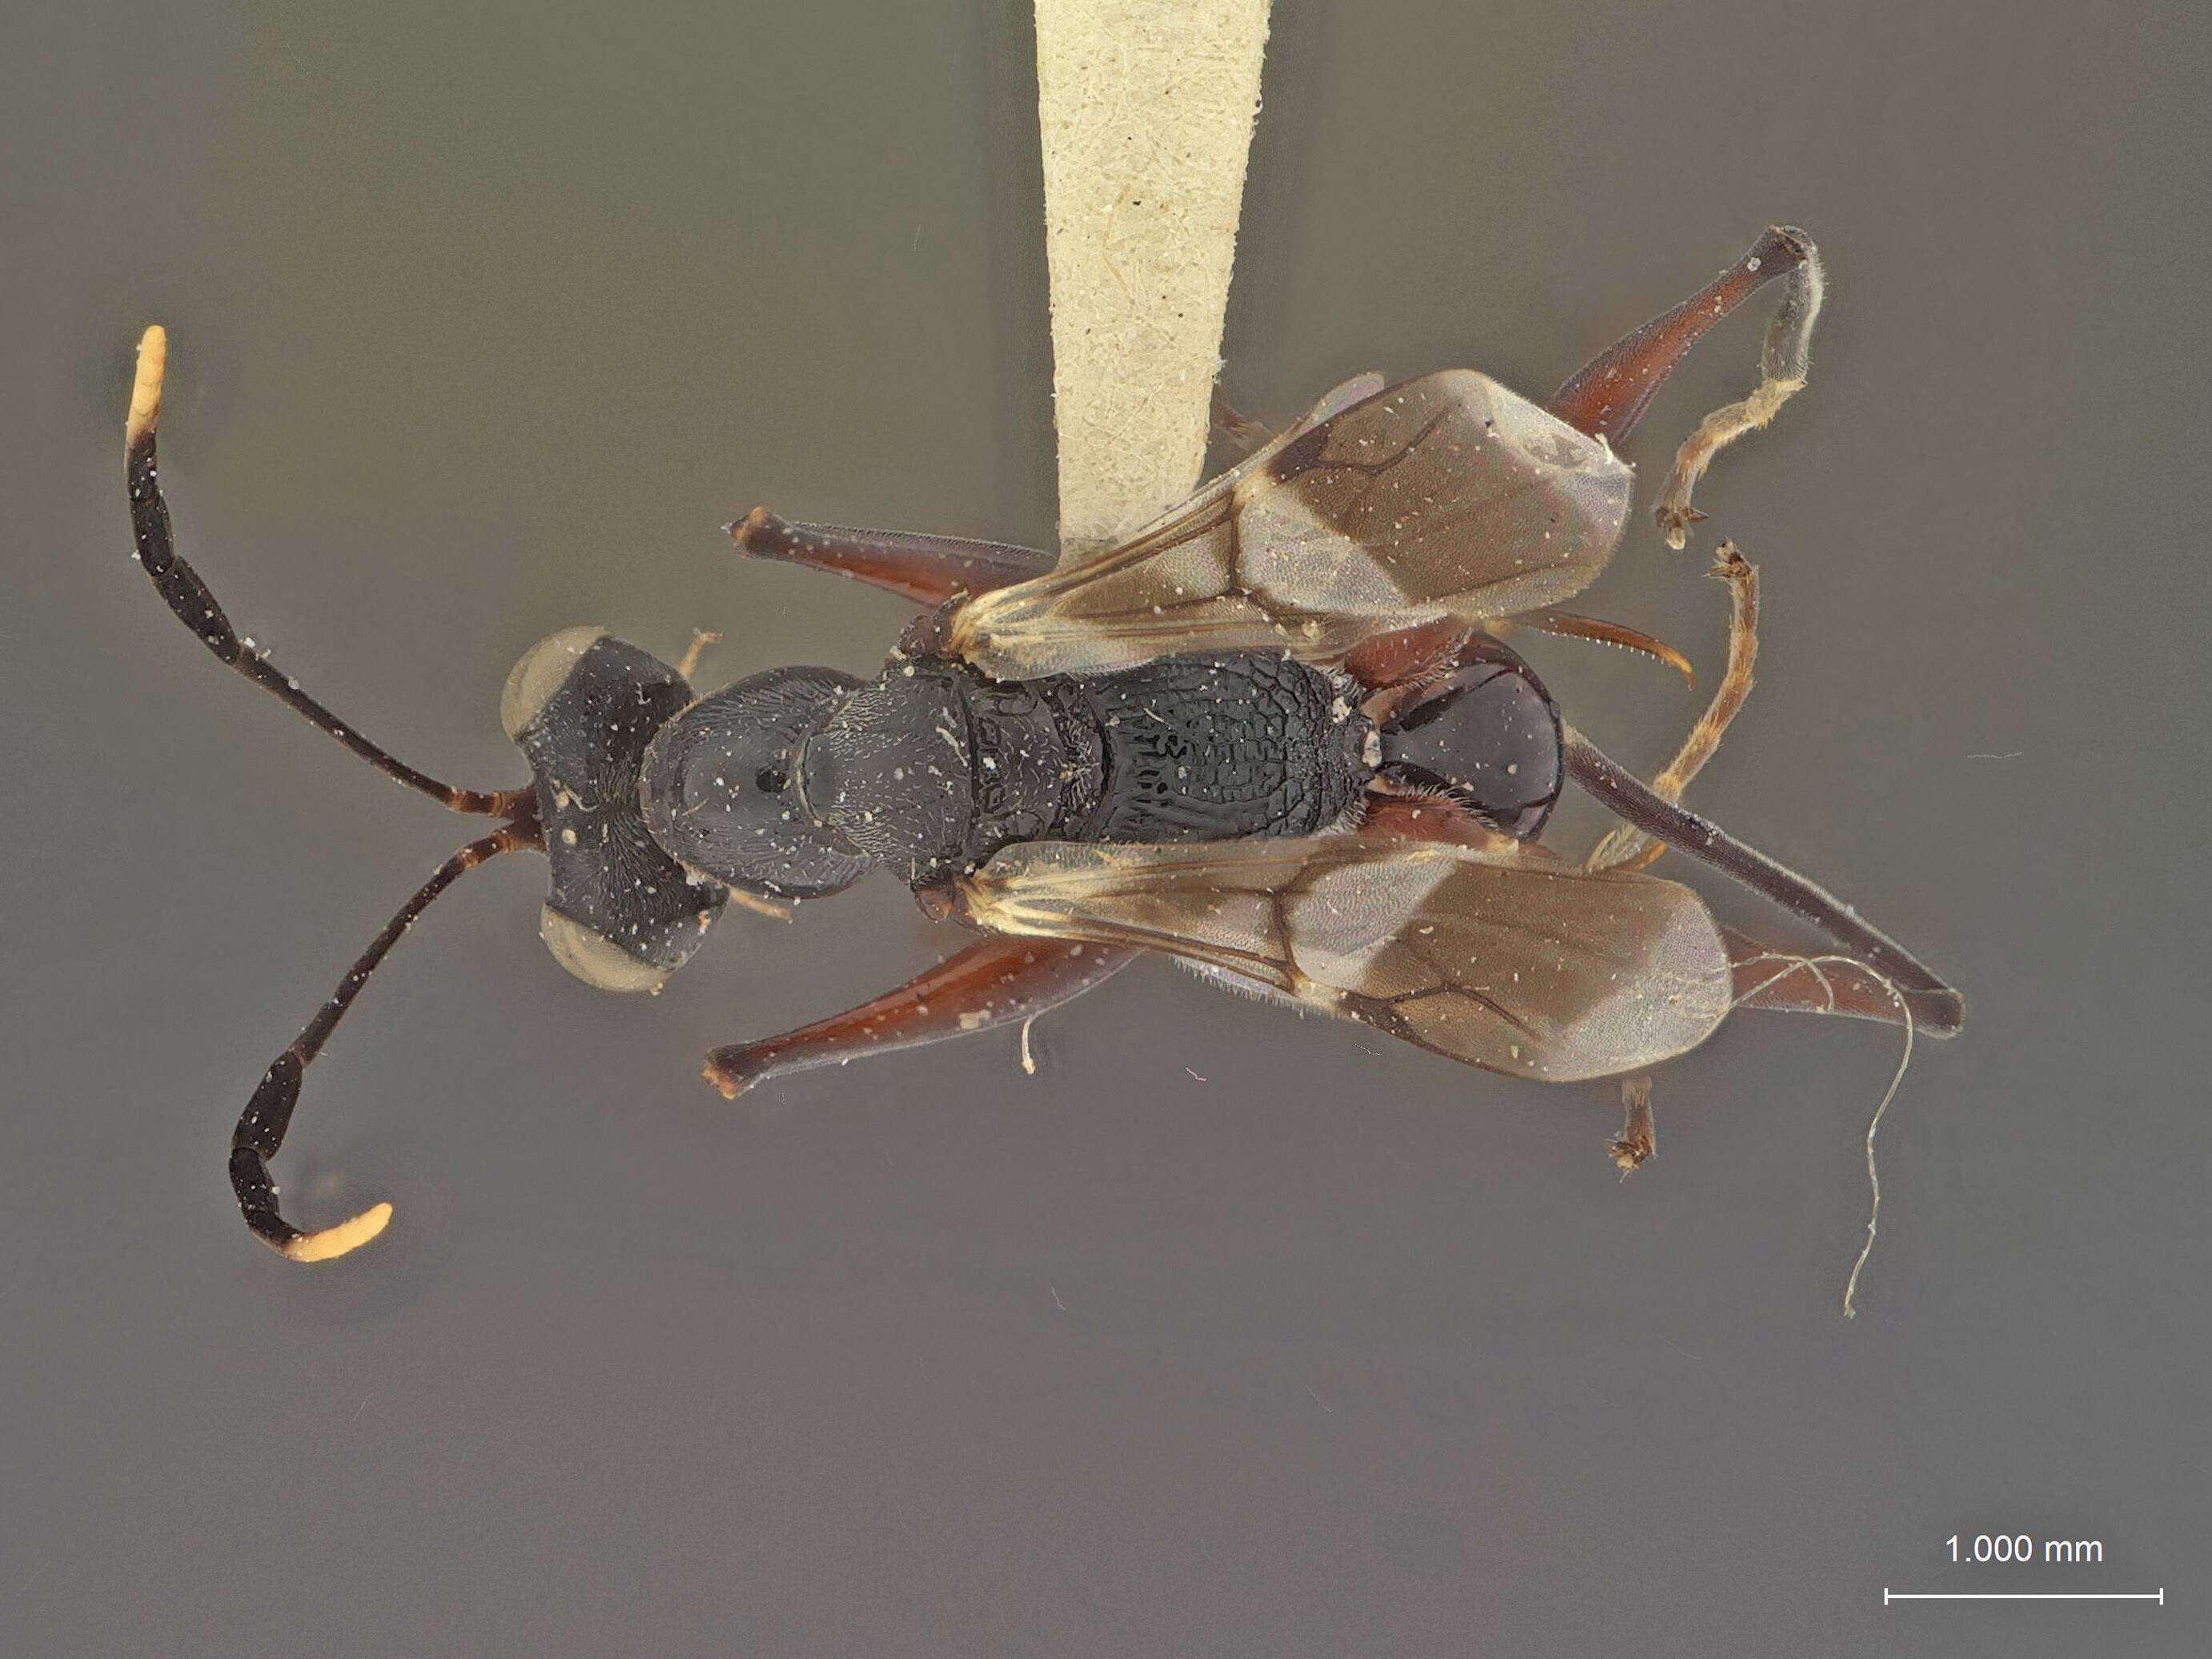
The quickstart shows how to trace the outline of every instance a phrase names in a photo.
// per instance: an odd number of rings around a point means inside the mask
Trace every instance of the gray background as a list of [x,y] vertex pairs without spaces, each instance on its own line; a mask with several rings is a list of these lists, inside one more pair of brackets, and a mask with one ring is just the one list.
[[[159,319],[174,342],[162,458],[186,553],[276,659],[407,757],[469,783],[520,775],[494,718],[506,667],[552,628],[595,621],[672,655],[696,624],[725,630],[709,679],[794,659],[867,669],[903,607],[807,572],[735,565],[714,527],[740,508],[1039,540],[1053,527],[1046,316],[1027,10],[927,4],[254,8],[12,9],[0,63],[7,857],[0,1180],[0,1644],[12,1653],[2185,1653],[2206,1641],[2204,883],[2205,40],[2196,8],[1817,4],[1279,7],[1225,348],[1235,400],[1278,420],[1350,372],[1475,363],[1535,393],[1786,217],[1819,236],[1834,277],[1813,389],[1700,494],[1768,574],[1762,680],[1700,803],[1854,898],[1968,988],[1969,1034],[1923,1048],[1884,1131],[1884,1227],[1853,1324],[1837,1308],[1868,1200],[1859,1140],[1898,1044],[1874,1027],[1748,1016],[1659,1077],[1661,1158],[1624,1185],[1603,1156],[1607,1092],[1528,1087],[1212,993],[1154,963],[1041,1024],[1035,1079],[1005,1034],[777,1085],[730,1108],[697,1083],[701,1051],[857,1000],[949,948],[888,882],[776,926],[738,915],[657,1001],[605,999],[566,977],[532,936],[543,869],[519,858],[471,878],[406,943],[316,1071],[280,1176],[304,1218],[396,1200],[388,1237],[336,1268],[289,1268],[246,1237],[222,1179],[224,1137],[261,1066],[463,826],[376,778],[198,652],[129,564],[117,436],[137,332]],[[1626,757],[1656,761],[1698,700],[1633,659],[1571,647],[1541,658],[1576,717]],[[1589,604],[1718,659],[1721,596],[1639,528]],[[1757,324],[1717,334],[1660,401],[1632,451],[1650,481],[1697,415],[1748,385]],[[2102,1540],[2099,1567],[1950,1567],[1946,1537],[2001,1530]],[[1882,1607],[1882,1589],[2154,1589],[2168,1605]]]

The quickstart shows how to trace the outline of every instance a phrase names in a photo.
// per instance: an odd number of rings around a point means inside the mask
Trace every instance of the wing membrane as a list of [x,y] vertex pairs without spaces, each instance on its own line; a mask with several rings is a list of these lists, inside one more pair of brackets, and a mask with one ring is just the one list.
[[1120,546],[1065,560],[1049,574],[973,599],[951,620],[953,647],[989,673],[1008,679],[1112,669],[1180,651],[1281,649],[1308,660],[1336,661],[1364,636],[1449,616],[1473,623],[1561,602],[1595,579],[1616,544],[1629,505],[1632,473],[1605,446],[1474,371],[1449,370],[1377,392],[1369,378],[1338,389],[1300,424]]
[[1691,1048],[1710,1034],[1732,1006],[1727,947],[1704,904],[1689,888],[1644,875],[1583,872],[1532,848],[1483,848],[1379,840],[1354,834],[1302,839],[1131,847],[1023,842],[999,853],[963,886],[969,917],[991,930],[1154,948],[1259,984],[1311,1006],[1354,1018],[1418,1045],[1490,1070],[1560,1082],[1634,1071]]

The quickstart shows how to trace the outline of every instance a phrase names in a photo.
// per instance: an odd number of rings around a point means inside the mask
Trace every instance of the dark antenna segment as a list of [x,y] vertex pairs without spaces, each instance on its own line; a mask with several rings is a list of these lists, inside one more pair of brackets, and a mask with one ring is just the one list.
[[529,801],[530,789],[487,792],[454,787],[404,763],[349,726],[241,640],[204,581],[175,551],[169,511],[159,489],[155,434],[161,405],[167,346],[165,330],[154,325],[142,337],[126,429],[126,476],[136,555],[173,612],[221,662],[267,690],[378,770],[460,812],[507,817]]
[[390,1219],[391,1206],[381,1201],[343,1224],[305,1233],[283,1218],[267,1162],[281,1146],[299,1097],[303,1074],[380,962],[428,905],[459,877],[488,859],[518,848],[542,846],[534,790],[478,791],[452,787],[400,761],[346,723],[242,641],[202,578],[175,552],[171,518],[159,486],[155,439],[166,362],[166,331],[155,325],[143,335],[126,427],[126,477],[136,555],[173,612],[223,663],[270,693],[377,769],[458,811],[507,817],[503,828],[461,848],[444,862],[378,934],[312,1020],[269,1067],[234,1130],[228,1161],[232,1184],[247,1224],[257,1236],[290,1260],[309,1263],[340,1256],[378,1237]]

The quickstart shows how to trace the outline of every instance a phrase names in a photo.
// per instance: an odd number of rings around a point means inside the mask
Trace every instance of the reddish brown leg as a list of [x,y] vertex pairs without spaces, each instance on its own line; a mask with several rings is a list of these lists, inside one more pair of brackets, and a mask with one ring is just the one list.
[[[1950,1036],[1963,1028],[1963,1006],[1956,993],[1945,987],[1927,988],[1899,982],[1844,953],[1774,946],[1725,924],[1720,928],[1730,958],[1735,1007],[1863,1018],[1903,1026],[1909,1009],[1916,1029],[1926,1035]],[[1464,846],[1483,851],[1504,851],[1515,844],[1447,798],[1370,793],[1359,833],[1373,838]],[[1624,1103],[1633,1108],[1636,1103],[1625,1094]]]
[[1954,1036],[1962,1025],[1962,1007],[1955,994],[1898,983],[1855,958],[1840,954],[1777,947],[1724,925],[1722,930],[1732,965],[1735,1007],[1848,1017],[1904,1026],[1909,1009],[1914,1028],[1926,1035]]
[[1551,412],[1590,436],[1602,436],[1616,447],[1625,441],[1667,377],[1702,336],[1769,280],[1818,267],[1817,251],[1802,230],[1771,226],[1750,251],[1688,299],[1638,327],[1591,361],[1560,386],[1551,401]]
[[915,533],[853,529],[787,521],[759,507],[727,528],[743,555],[798,563],[842,574],[899,594],[924,606],[935,607],[957,596],[985,592],[1044,574],[1055,562],[1049,553],[1015,545]]
[[1218,438],[1235,450],[1240,458],[1263,445],[1275,434],[1265,425],[1243,415],[1230,404],[1217,386],[1212,395],[1209,411],[1211,435]]
[[1695,671],[1686,656],[1662,641],[1626,625],[1549,607],[1514,616],[1510,622],[1493,624],[1501,635],[1518,627],[1562,637],[1576,638],[1623,649],[1644,657],[1680,674],[1687,684],[1695,685]]
[[695,629],[692,638],[677,665],[677,672],[679,678],[688,682],[693,679],[700,660],[706,648],[720,641],[722,635],[714,631]]
[[1687,351],[1711,327],[1767,282],[1786,275],[1788,283],[1763,344],[1760,383],[1747,398],[1711,413],[1680,447],[1662,490],[1655,514],[1669,545],[1684,546],[1688,526],[1704,517],[1691,507],[1691,489],[1716,453],[1743,434],[1763,426],[1806,381],[1810,338],[1825,291],[1822,268],[1815,246],[1801,230],[1773,226],[1748,252],[1697,294],[1626,337],[1569,379],[1553,398],[1553,411],[1579,429],[1617,445],[1627,439],[1656,392]]
[[[1709,574],[1728,586],[1731,606],[1728,660],[1725,672],[1706,709],[1686,738],[1673,761],[1650,781],[1653,791],[1668,800],[1679,802],[1687,785],[1710,759],[1751,690],[1757,651],[1759,595],[1758,568],[1744,559],[1732,543],[1723,542]],[[1584,866],[1593,871],[1613,867],[1646,868],[1661,855],[1664,845],[1641,830],[1623,823],[1608,833],[1592,851]]]
[[1345,671],[1371,693],[1362,706],[1370,719],[1379,720],[1423,688],[1449,672],[1474,631],[1465,623],[1449,617],[1400,629],[1370,635],[1352,648],[1344,662]]
[[[1563,728],[1567,774],[1615,815],[1656,838],[1752,889],[1825,933],[1877,975],[1894,983],[1912,1006],[1917,1025],[1934,1035],[1950,1036],[1964,1025],[1964,998],[1908,951],[1826,889],[1664,797],[1596,749],[1585,736],[1569,725]],[[1831,958],[1776,952],[1789,960],[1825,962]]]
[[1607,1139],[1607,1150],[1624,1176],[1643,1165],[1656,1152],[1656,1127],[1650,1103],[1653,1079],[1647,1073],[1621,1079],[1620,1093],[1624,1115],[1620,1133]]
[[1458,803],[1442,796],[1399,794],[1374,790],[1368,794],[1360,833],[1372,838],[1418,842],[1440,842],[1492,852],[1503,852],[1515,845],[1511,838],[1487,826]]
[[898,988],[830,1018],[757,1042],[718,1048],[709,1054],[704,1075],[729,1098],[767,1078],[981,1031],[1034,1017],[1090,990],[1124,967],[1137,951],[1084,942],[992,935],[978,940]]
[[[1344,670],[1370,692],[1360,706],[1370,719],[1383,720],[1459,665],[1465,650],[1481,635],[1465,623],[1449,617],[1368,637],[1346,653]],[[1662,641],[1624,625],[1548,607],[1487,623],[1489,638],[1502,638],[1517,628],[1590,641],[1632,651],[1674,669],[1694,684],[1694,672],[1686,658]]]

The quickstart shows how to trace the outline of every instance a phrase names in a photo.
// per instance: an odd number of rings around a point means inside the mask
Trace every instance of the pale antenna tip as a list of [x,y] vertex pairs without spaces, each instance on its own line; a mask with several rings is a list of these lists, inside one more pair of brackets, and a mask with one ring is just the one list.
[[279,1249],[289,1260],[304,1264],[330,1261],[346,1255],[378,1237],[390,1222],[393,1209],[389,1202],[379,1202],[350,1219],[323,1230],[294,1238]]
[[155,428],[159,417],[167,341],[163,327],[155,324],[145,330],[138,346],[136,374],[126,422],[126,443],[133,444]]

